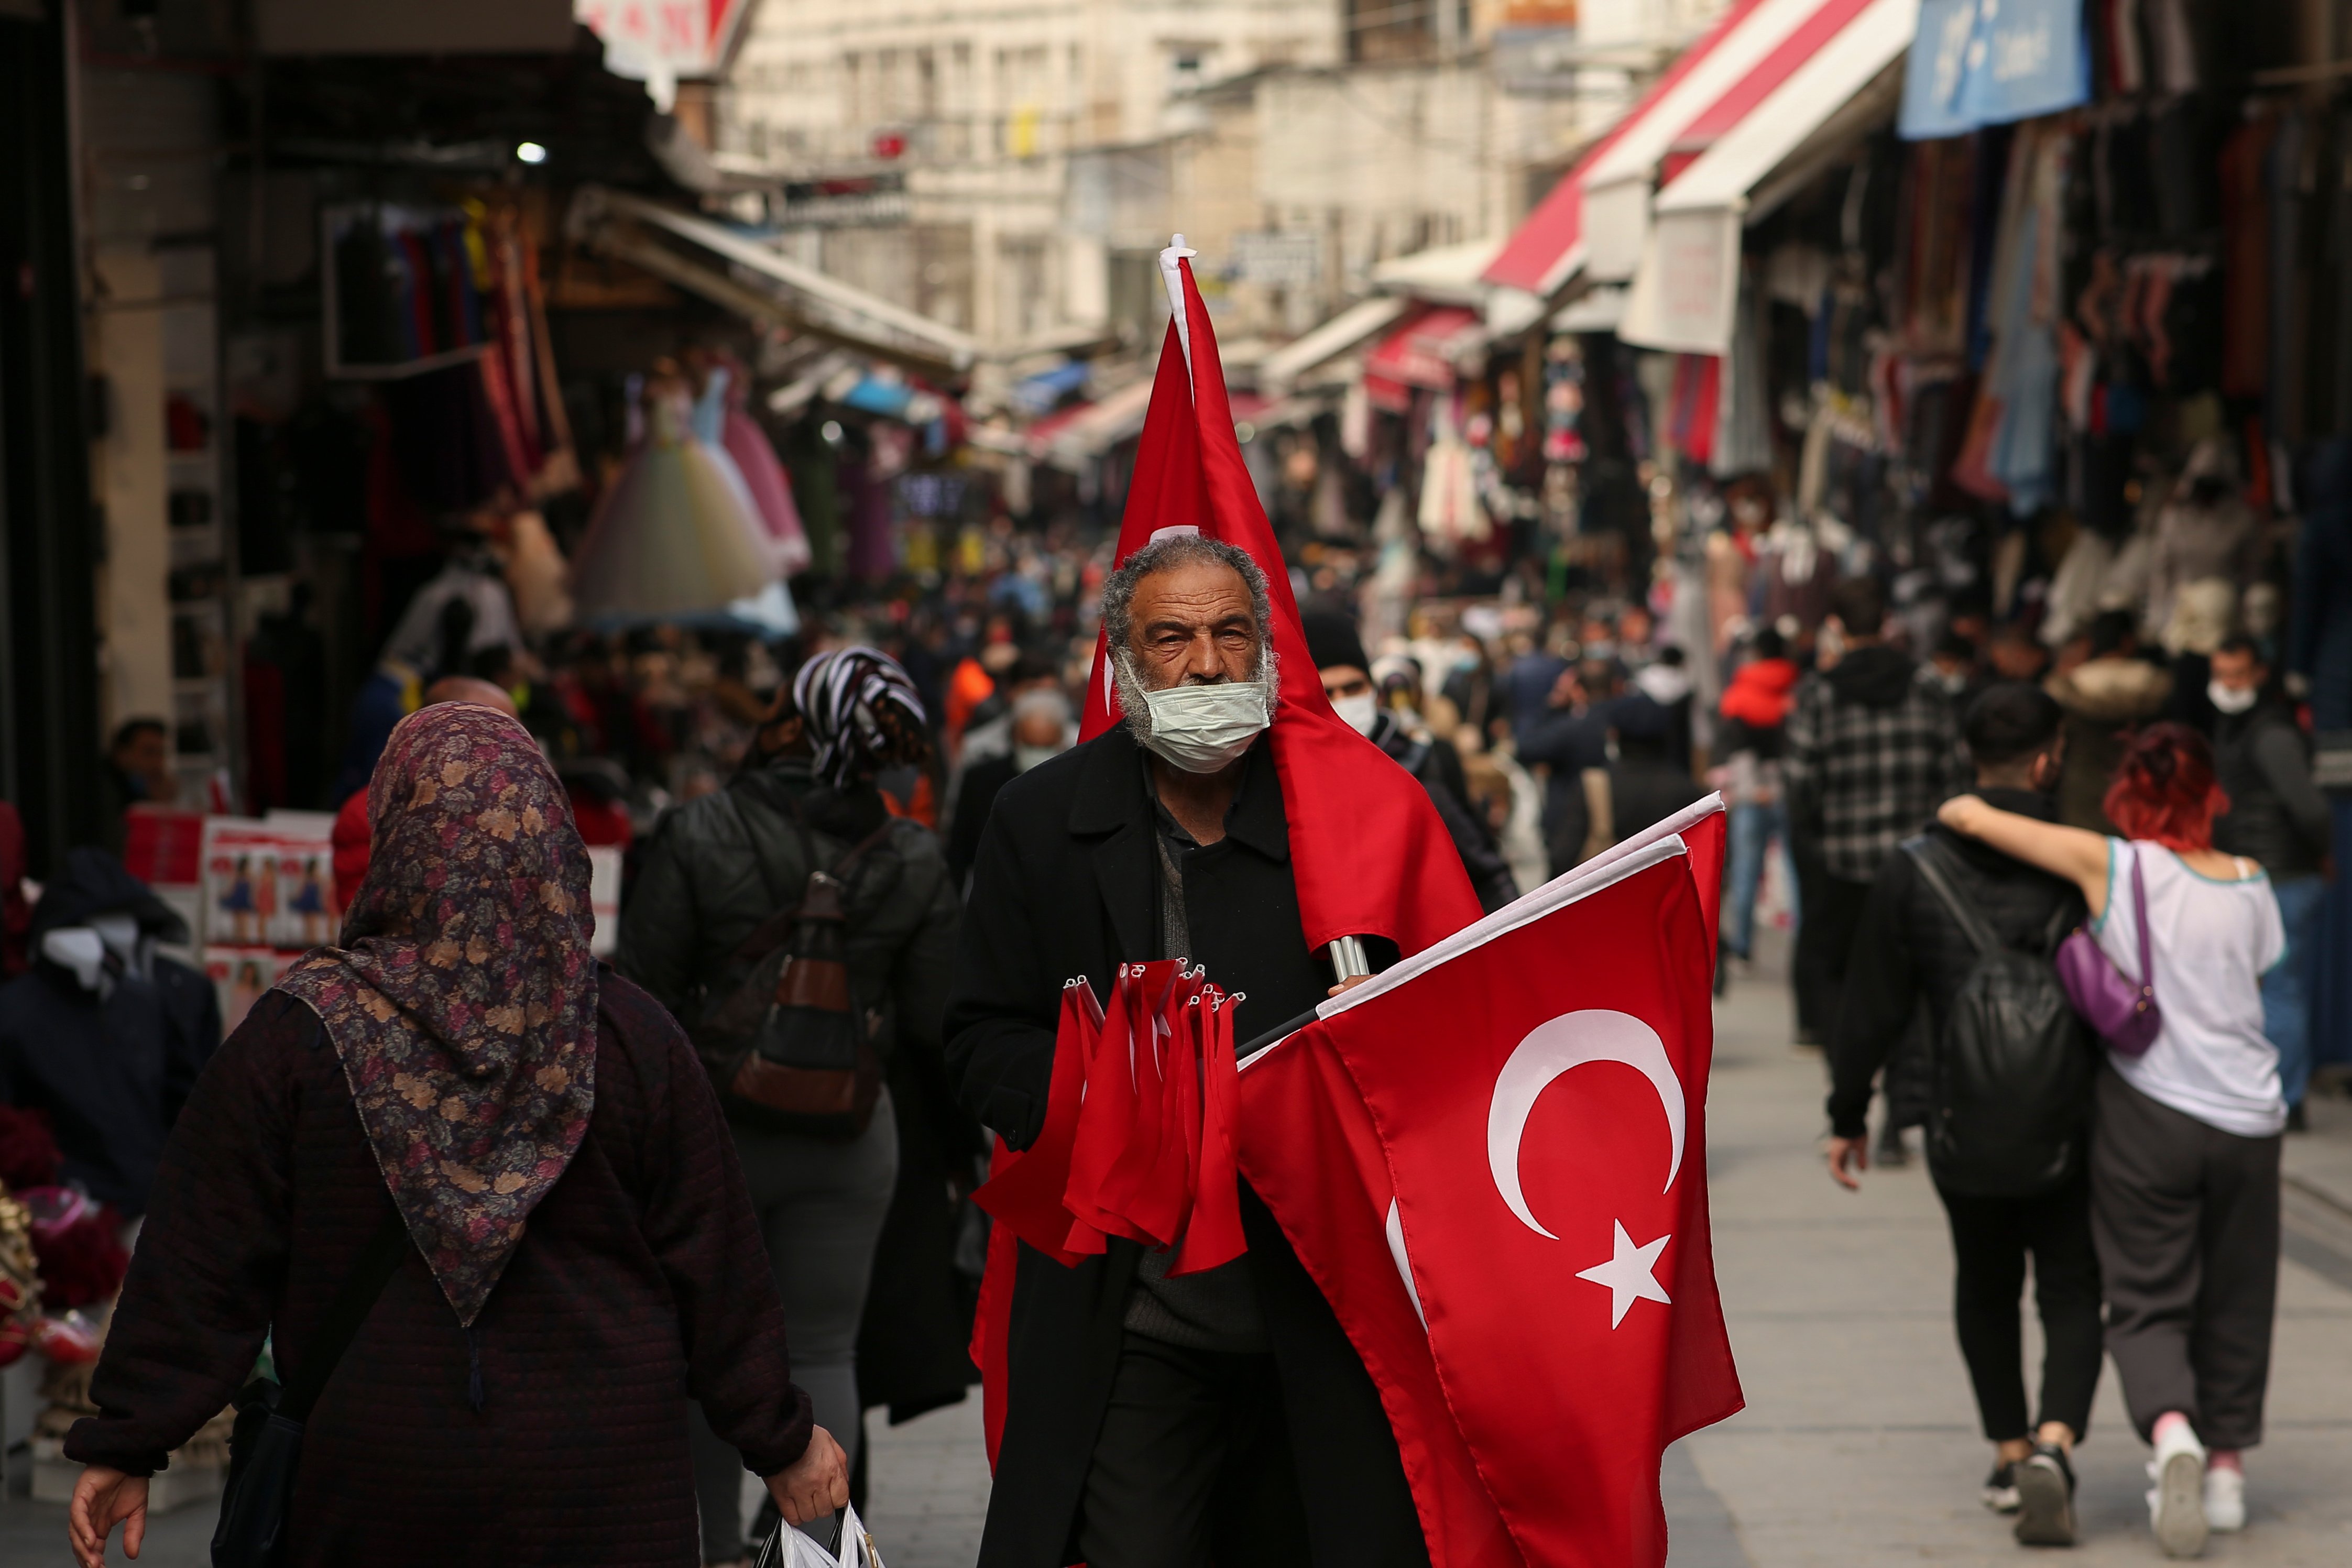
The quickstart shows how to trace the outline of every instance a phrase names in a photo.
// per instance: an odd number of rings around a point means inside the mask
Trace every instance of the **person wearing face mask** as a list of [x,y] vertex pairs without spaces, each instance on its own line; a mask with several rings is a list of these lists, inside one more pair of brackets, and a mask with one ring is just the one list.
[[1391,708],[1381,706],[1369,673],[1370,666],[1353,620],[1341,613],[1324,612],[1301,616],[1307,645],[1334,712],[1422,782],[1446,827],[1484,908],[1489,914],[1517,897],[1517,884],[1488,829],[1466,803],[1462,764],[1452,746],[1438,737],[1411,734]]
[[2215,848],[2255,861],[2269,873],[2286,933],[2287,956],[2262,977],[2264,1032],[2278,1049],[2282,1094],[2289,1109],[2289,1128],[2299,1131],[2304,1122],[2303,1101],[2311,1073],[2310,1018],[2317,981],[2320,920],[2332,847],[2329,805],[2314,782],[2307,742],[2284,702],[2268,695],[2269,672],[2251,640],[2236,636],[2222,643],[2212,656],[2207,695],[2217,714],[2212,737],[2217,778],[2231,804],[2212,825]]
[[1068,700],[1056,685],[1028,686],[1014,698],[1006,716],[1007,750],[970,763],[960,784],[948,836],[947,859],[958,887],[965,885],[991,809],[999,791],[1014,778],[1074,746],[1078,727]]
[[100,849],[68,851],[63,870],[45,889],[31,918],[32,968],[0,988],[0,1103],[47,1114],[65,1158],[64,1175],[130,1219],[144,1215],[164,1140],[222,1034],[214,988],[199,972],[155,954],[157,944],[185,942],[187,925],[112,855]]
[[[1103,623],[1121,723],[1004,784],[981,836],[945,1019],[950,1065],[969,1110],[1015,1150],[1032,1146],[1043,1127],[1063,985],[1076,976],[1102,980],[1129,960],[1184,957],[1240,1002],[1235,1034],[1244,1040],[1324,1000],[1333,973],[1306,944],[1294,841],[1297,803],[1286,802],[1270,735],[1281,681],[1306,676],[1276,666],[1270,586],[1249,552],[1209,538],[1177,533],[1137,549],[1104,583]],[[1239,1187],[1246,1254],[1217,1269],[1170,1278],[1171,1257],[1119,1239],[1072,1268],[1024,1249],[1014,1275],[1005,1410],[979,1567],[1208,1568],[1209,1563],[1289,1563],[1317,1568],[1427,1568],[1428,1556],[1394,1437],[1374,1385],[1322,1293],[1247,1181]],[[1382,838],[1361,854],[1418,853]],[[1314,809],[1346,813],[1356,802],[1318,799]]]

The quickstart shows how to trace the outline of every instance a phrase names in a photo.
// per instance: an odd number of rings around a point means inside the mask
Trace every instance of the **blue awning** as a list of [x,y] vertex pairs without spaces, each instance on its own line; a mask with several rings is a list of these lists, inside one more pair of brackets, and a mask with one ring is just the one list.
[[1040,417],[1059,406],[1066,397],[1083,389],[1089,379],[1090,366],[1084,361],[1075,361],[1048,371],[1027,377],[1015,383],[1011,393],[1012,401],[1019,411],[1032,418]]

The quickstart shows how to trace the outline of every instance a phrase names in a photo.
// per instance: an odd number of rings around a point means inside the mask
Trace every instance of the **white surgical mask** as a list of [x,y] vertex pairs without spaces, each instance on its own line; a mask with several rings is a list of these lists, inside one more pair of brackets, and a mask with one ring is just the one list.
[[1041,746],[1015,743],[1013,751],[1016,772],[1025,772],[1061,753],[1066,747],[1055,746]]
[[2220,713],[2234,715],[2248,711],[2255,705],[2259,693],[2254,687],[2232,688],[2215,680],[2209,682],[2207,690],[2208,699]]
[[1236,760],[1270,722],[1265,688],[1259,682],[1184,685],[1142,694],[1150,722],[1150,733],[1141,743],[1176,768],[1197,774],[1215,774]]
[[1360,734],[1369,737],[1374,727],[1379,711],[1377,698],[1373,693],[1367,691],[1353,695],[1331,699],[1331,706],[1339,717]]

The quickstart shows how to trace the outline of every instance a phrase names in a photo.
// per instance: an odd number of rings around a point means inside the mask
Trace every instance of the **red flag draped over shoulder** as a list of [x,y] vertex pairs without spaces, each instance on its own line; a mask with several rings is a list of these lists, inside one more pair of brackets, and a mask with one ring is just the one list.
[[[1305,937],[1311,950],[1349,936],[1386,937],[1408,956],[1458,930],[1482,914],[1455,850],[1423,788],[1334,714],[1315,674],[1286,568],[1241,453],[1212,324],[1188,261],[1177,254],[1171,263],[1181,291],[1183,319],[1169,324],[1117,546],[1118,562],[1170,530],[1192,531],[1247,549],[1265,573],[1274,611],[1273,640],[1282,679],[1270,743],[1283,790]],[[1100,640],[1085,706],[1080,738],[1092,739],[1120,718],[1106,650]]]

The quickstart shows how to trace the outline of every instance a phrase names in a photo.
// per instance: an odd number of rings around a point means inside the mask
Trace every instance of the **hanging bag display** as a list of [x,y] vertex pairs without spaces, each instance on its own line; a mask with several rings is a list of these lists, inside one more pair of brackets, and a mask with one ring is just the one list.
[[2132,865],[2132,887],[2141,979],[2135,981],[2119,972],[2087,928],[2076,928],[2061,946],[2056,956],[2057,973],[2074,1007],[2112,1051],[2129,1057],[2139,1057],[2153,1044],[2161,1027],[2161,1014],[2154,995],[2151,949],[2140,854],[2136,847]]
[[386,1285],[412,1249],[405,1222],[395,1207],[379,1227],[332,1301],[294,1376],[283,1384],[259,1377],[239,1393],[219,1520],[211,1544],[212,1568],[275,1568],[283,1559],[287,1520],[299,1463],[304,1427],[318,1397]]

